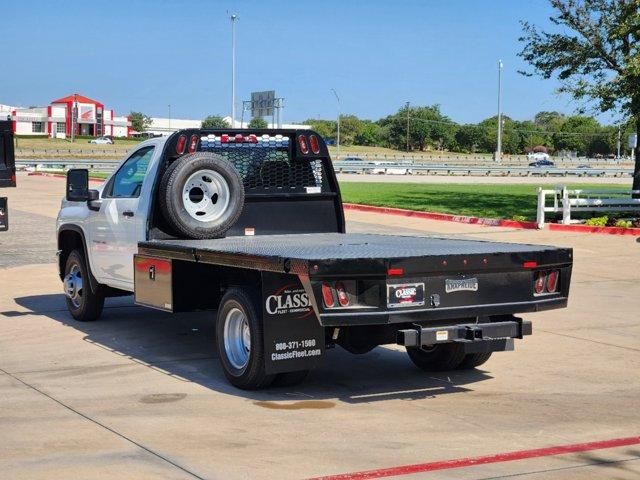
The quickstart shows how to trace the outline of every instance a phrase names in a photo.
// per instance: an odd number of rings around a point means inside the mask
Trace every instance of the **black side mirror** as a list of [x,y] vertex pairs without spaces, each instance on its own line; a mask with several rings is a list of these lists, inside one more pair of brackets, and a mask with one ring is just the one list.
[[72,169],[67,172],[66,193],[66,199],[69,201],[80,202],[89,200],[89,175],[87,169]]

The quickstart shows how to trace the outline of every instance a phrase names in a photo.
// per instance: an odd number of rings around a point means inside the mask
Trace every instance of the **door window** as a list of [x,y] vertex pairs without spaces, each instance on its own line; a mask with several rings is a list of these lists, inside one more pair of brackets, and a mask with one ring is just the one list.
[[154,146],[150,146],[141,149],[137,151],[130,157],[125,162],[114,176],[105,196],[112,198],[137,198],[140,194],[145,175],[149,165],[150,160],[153,154]]

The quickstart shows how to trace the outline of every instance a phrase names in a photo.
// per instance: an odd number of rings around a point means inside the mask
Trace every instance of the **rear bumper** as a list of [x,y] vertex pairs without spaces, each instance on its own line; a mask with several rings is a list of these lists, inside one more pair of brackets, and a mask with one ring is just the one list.
[[498,351],[513,350],[513,338],[521,338],[532,333],[532,326],[531,322],[516,319],[512,321],[476,324],[466,324],[444,327],[434,327],[405,329],[397,331],[397,344],[409,347],[424,347],[444,343],[459,343],[463,345],[466,353],[480,353]]

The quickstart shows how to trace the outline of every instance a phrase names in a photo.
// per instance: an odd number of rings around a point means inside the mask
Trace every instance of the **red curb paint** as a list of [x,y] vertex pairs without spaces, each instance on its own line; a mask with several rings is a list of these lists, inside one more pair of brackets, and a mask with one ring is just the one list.
[[536,229],[537,225],[533,222],[523,222],[512,220],[484,218],[478,217],[454,215],[441,213],[417,211],[411,210],[388,207],[381,207],[357,204],[343,203],[344,209],[369,212],[382,213],[401,216],[453,222],[468,224],[473,224],[491,226],[516,228],[531,229]]
[[436,471],[512,461],[549,456],[553,456],[640,444],[640,436],[621,438],[585,443],[557,446],[535,449],[510,452],[492,455],[440,461],[387,468],[383,469],[365,471],[318,477],[308,480],[363,480],[383,478]]
[[[416,211],[389,207],[380,207],[367,205],[343,203],[345,210],[352,210],[426,219],[462,223],[467,224],[526,229],[537,229],[537,224],[534,222],[523,222],[511,220],[463,216],[431,212]],[[553,231],[559,231],[583,233],[589,233],[640,236],[640,228],[599,227],[595,227],[584,225],[568,225],[549,223],[544,228]]]

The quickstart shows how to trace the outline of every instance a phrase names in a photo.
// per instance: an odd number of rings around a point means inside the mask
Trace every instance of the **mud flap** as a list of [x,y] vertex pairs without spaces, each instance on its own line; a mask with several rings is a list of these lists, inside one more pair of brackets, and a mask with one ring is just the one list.
[[324,353],[324,329],[320,324],[311,305],[311,301],[297,276],[292,275],[262,272],[262,283],[263,332],[265,356],[265,368],[267,374],[273,374],[311,369],[317,365]]
[[0,231],[7,231],[9,226],[8,221],[9,223],[8,212],[8,199],[5,197],[0,197]]

